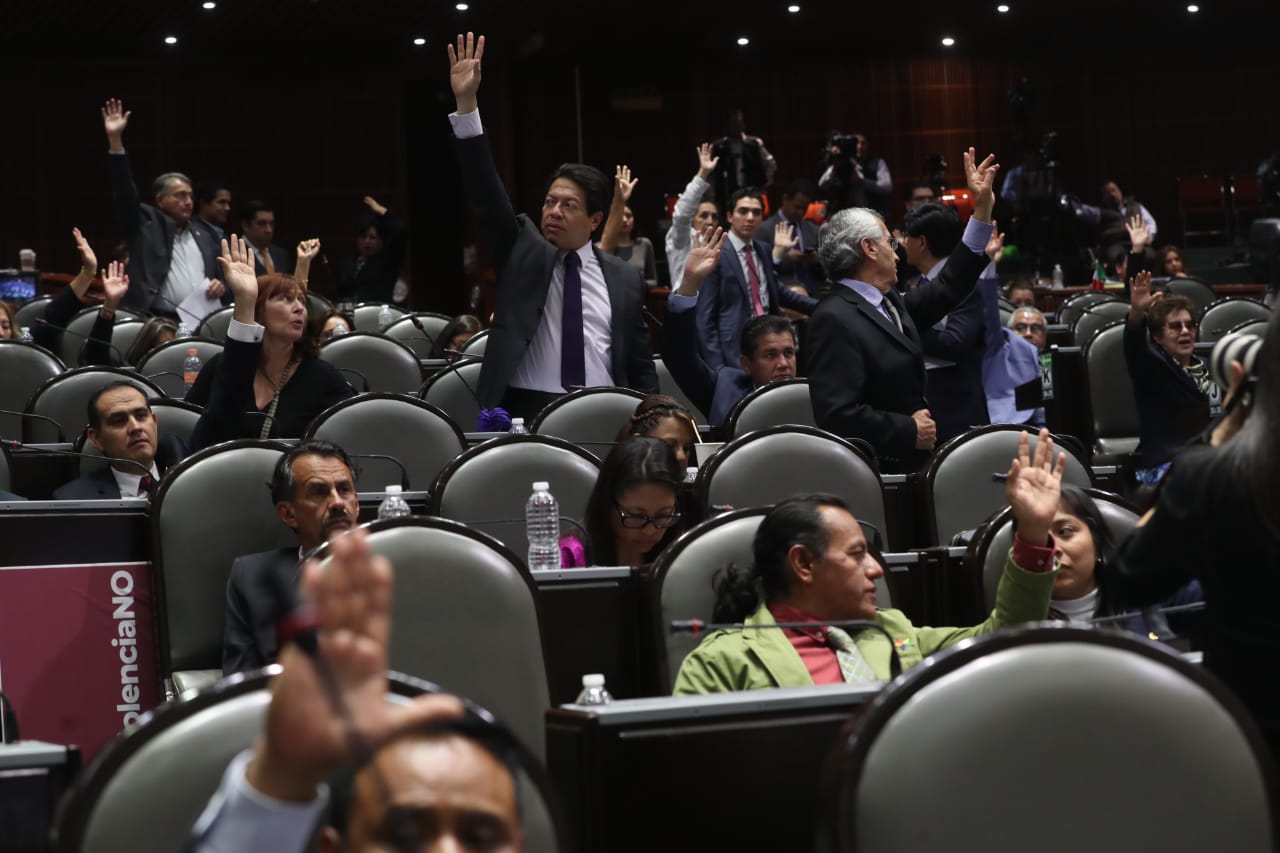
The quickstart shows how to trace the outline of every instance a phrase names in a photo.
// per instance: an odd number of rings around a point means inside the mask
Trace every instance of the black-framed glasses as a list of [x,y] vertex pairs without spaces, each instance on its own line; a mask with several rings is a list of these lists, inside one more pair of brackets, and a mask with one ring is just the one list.
[[650,524],[659,529],[666,529],[675,525],[682,518],[682,513],[678,512],[653,516],[641,513],[626,513],[615,503],[615,507],[623,527],[630,529],[641,529]]
[[1185,329],[1193,332],[1198,329],[1198,322],[1194,321],[1166,321],[1165,327],[1174,331],[1180,333]]

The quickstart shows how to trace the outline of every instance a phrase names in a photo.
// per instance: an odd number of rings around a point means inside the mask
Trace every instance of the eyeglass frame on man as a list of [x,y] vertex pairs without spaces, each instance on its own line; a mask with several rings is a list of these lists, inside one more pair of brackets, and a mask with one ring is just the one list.
[[[615,503],[615,509],[619,516],[621,525],[625,528],[639,530],[651,524],[657,529],[668,529],[678,523],[682,516],[681,511],[669,514],[662,514],[654,517],[641,513],[628,513]],[[641,524],[631,524],[632,520],[641,520]]]

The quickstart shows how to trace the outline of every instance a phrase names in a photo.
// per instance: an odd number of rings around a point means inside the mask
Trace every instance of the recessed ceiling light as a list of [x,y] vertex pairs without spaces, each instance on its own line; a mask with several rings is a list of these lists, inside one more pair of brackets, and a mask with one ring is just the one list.
[[800,5],[791,5],[787,7],[787,11],[794,14],[800,12]]
[[422,37],[417,37],[413,39],[413,44],[417,46],[422,46],[426,44],[426,39]]
[[1192,4],[1186,7],[1187,12],[1194,14],[1200,12],[1200,6]]
[[1005,4],[1001,4],[997,6],[997,12],[1004,14],[1010,12],[1010,7]]
[[739,37],[737,40],[737,44],[740,46],[747,46],[750,42],[749,38],[745,37]]
[[175,45],[178,40],[176,36],[171,35],[164,38],[164,43],[168,45]]
[[456,10],[461,11],[467,11],[469,8],[469,4],[464,2],[462,3],[457,3],[455,6]]
[[948,36],[941,39],[942,46],[947,47],[952,47],[955,43],[955,39]]
[[206,10],[212,10],[216,8],[217,4],[211,0],[206,0],[201,6]]

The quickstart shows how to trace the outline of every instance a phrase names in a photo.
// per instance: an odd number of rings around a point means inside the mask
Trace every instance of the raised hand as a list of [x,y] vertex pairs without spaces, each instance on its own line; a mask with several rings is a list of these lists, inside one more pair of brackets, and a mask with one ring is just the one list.
[[118,142],[127,126],[131,112],[124,111],[121,100],[112,98],[106,101],[101,111],[105,132],[109,140],[113,142]]
[[1132,252],[1136,254],[1142,252],[1150,241],[1150,235],[1140,214],[1135,214],[1125,220],[1125,227],[1129,234],[1132,246]]
[[73,227],[73,234],[80,259],[82,273],[86,273],[91,278],[96,274],[98,266],[96,256],[89,243],[78,228]]
[[712,157],[712,145],[709,143],[703,143],[697,147],[697,152],[699,163],[699,169],[698,176],[704,181],[708,179],[718,164],[719,157]]
[[697,296],[701,282],[713,271],[719,262],[721,249],[726,235],[723,229],[713,226],[708,226],[694,236],[689,254],[685,265],[681,282],[677,292],[687,296]]
[[[303,566],[302,590],[313,603],[318,629],[318,655],[313,659],[295,645],[287,646],[279,658],[284,671],[275,679],[263,737],[256,743],[246,779],[261,793],[284,800],[305,801],[315,798],[317,785],[338,768],[353,761],[352,740],[358,740],[373,750],[407,730],[460,716],[463,707],[456,698],[445,695],[424,695],[405,706],[387,702],[387,648],[391,633],[392,571],[388,560],[371,554],[364,531],[355,531],[330,542],[332,561],[323,569],[315,559]],[[334,707],[330,689],[342,705],[341,713]]]
[[998,263],[1003,253],[1005,234],[998,231],[998,222],[993,219],[992,222],[993,229],[984,251],[991,262]]
[[1143,270],[1130,280],[1130,320],[1139,321],[1146,313],[1163,295],[1162,293],[1151,294],[1150,282],[1152,277],[1150,271]]
[[372,210],[376,215],[381,216],[387,214],[388,208],[382,205],[372,197],[366,195],[362,200],[364,204]]
[[622,165],[616,167],[615,178],[615,191],[614,198],[615,202],[620,198],[624,205],[630,198],[635,186],[638,182],[638,178],[632,179],[629,166]]
[[296,251],[297,260],[301,261],[305,260],[309,262],[314,259],[319,252],[320,248],[320,240],[316,238],[303,239],[298,243]]
[[1029,451],[1029,433],[1020,433],[1017,456],[1013,460],[1006,479],[1006,497],[1013,511],[1018,534],[1029,545],[1042,546],[1048,542],[1053,519],[1059,506],[1062,477],[1066,462],[1066,452],[1059,452],[1055,465],[1053,454],[1053,441],[1047,429],[1042,429],[1039,434],[1033,458]]
[[221,254],[218,260],[223,272],[223,280],[232,292],[235,304],[234,319],[244,324],[253,324],[258,290],[253,254],[248,242],[233,233],[229,239],[225,238],[221,241]]
[[103,307],[111,311],[116,310],[128,291],[129,280],[125,272],[125,265],[117,261],[111,261],[108,265],[107,272],[103,279],[104,302]]
[[975,150],[971,147],[964,152],[963,157],[967,186],[974,195],[975,203],[974,215],[981,221],[989,223],[994,205],[994,185],[999,166],[993,154],[989,154],[981,163],[977,163]]
[[775,225],[772,255],[775,264],[785,256],[790,256],[792,261],[796,261],[801,257],[801,253],[792,251],[799,242],[795,227],[781,220]]
[[481,61],[484,51],[485,39],[482,34],[477,40],[469,31],[465,36],[458,34],[456,42],[456,50],[454,45],[448,45],[448,53],[450,64],[450,83],[455,96],[458,114],[473,112],[477,107],[477,94],[481,81]]

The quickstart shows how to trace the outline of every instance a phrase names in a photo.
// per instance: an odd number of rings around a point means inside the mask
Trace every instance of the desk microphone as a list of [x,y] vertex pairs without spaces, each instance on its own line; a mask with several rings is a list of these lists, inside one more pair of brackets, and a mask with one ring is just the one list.
[[868,620],[826,620],[803,622],[777,622],[757,624],[704,622],[698,619],[687,620],[672,620],[669,625],[669,633],[691,633],[695,639],[701,631],[730,630],[781,629],[807,630],[816,627],[838,627],[843,629],[874,630],[884,635],[890,641],[890,680],[903,674],[896,644],[891,634],[879,622]]
[[180,326],[186,324],[186,319],[183,315],[194,318],[194,322],[195,328],[188,327],[191,332],[191,336],[197,336],[198,327],[203,323],[204,317],[195,318],[195,315],[176,304],[173,301],[162,295],[160,288],[151,287],[146,290],[158,300],[166,304],[173,309]]
[[65,435],[62,426],[60,422],[50,417],[33,413],[23,412],[14,410],[0,409],[0,415],[10,415],[22,418],[29,418],[49,423],[53,425],[57,431],[58,439],[58,443],[65,443]]
[[[357,369],[335,365],[341,373],[350,373],[355,375],[361,379],[364,393],[370,392],[370,386],[367,377]],[[347,382],[348,386],[352,389],[353,393],[357,393],[355,387],[349,382]]]
[[664,328],[663,322],[656,317],[646,306],[641,306],[642,315],[656,324],[660,328]]
[[445,349],[445,353],[461,357],[436,374],[430,381],[433,385],[438,382],[448,373],[453,372],[477,404],[478,408],[481,412],[486,410],[477,393],[461,373],[460,368],[468,364],[483,361],[483,357],[464,354],[452,349]]
[[406,466],[396,457],[388,454],[376,453],[349,453],[348,455],[354,458],[362,458],[377,459],[391,462],[398,468],[401,474],[401,486],[404,491],[410,491],[410,480]]
[[74,330],[52,324],[43,318],[37,318],[35,323],[50,330],[61,332],[80,338],[85,341],[101,344],[107,346],[115,355],[121,365],[126,364],[123,355],[119,349],[109,340],[99,338],[84,334]]
[[435,339],[426,331],[420,319],[415,314],[411,313],[407,315],[410,320],[410,322],[423,336],[431,345],[433,353],[437,347]]
[[32,447],[11,439],[0,439],[0,443],[11,450],[28,449],[38,452],[44,452],[73,457],[111,463],[113,467],[117,463],[135,468],[146,475],[151,475],[151,469],[141,463],[134,460],[97,454],[93,454],[76,451],[56,449],[45,447]]

